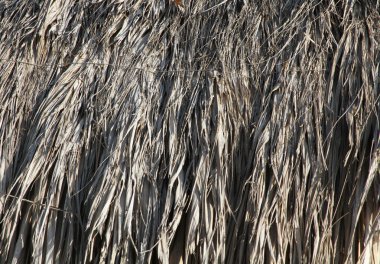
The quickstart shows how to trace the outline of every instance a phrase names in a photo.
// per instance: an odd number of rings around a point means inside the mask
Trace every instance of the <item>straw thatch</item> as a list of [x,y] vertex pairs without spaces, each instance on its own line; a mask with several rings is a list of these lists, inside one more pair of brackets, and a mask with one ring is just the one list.
[[208,0],[1,0],[0,8],[0,263],[169,263],[380,263],[380,190],[379,167],[380,0]]

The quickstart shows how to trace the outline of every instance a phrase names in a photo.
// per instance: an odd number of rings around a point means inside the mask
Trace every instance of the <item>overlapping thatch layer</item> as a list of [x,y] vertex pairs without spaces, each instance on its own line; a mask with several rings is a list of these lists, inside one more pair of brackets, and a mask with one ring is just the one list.
[[315,263],[376,263],[380,258],[379,104],[380,54],[380,0],[191,0],[187,1],[149,0],[1,0],[0,8],[0,263],[143,263],[159,261],[166,263]]

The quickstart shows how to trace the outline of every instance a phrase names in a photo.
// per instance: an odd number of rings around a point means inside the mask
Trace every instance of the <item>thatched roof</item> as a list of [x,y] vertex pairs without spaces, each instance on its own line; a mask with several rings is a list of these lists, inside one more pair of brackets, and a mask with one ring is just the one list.
[[145,263],[149,262],[224,263],[374,263],[380,259],[379,97],[380,83],[380,0],[287,0],[187,0],[79,0],[1,0],[0,8],[0,263],[98,263]]

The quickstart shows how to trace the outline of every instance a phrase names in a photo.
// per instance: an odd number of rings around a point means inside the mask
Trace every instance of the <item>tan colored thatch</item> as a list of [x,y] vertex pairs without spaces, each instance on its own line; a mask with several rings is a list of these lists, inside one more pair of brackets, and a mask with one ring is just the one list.
[[1,0],[0,8],[0,263],[186,263],[380,263],[379,93],[380,85],[380,0],[208,0]]

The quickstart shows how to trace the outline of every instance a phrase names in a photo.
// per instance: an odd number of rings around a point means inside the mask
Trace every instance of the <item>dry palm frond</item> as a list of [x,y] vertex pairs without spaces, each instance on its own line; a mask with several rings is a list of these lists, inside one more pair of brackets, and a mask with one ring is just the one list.
[[380,263],[379,96],[380,84],[380,2],[376,0],[309,0],[305,1],[251,0],[174,1],[170,0],[85,0],[75,1],[53,0],[2,0],[0,7],[0,263],[144,263],[157,261],[168,263]]

